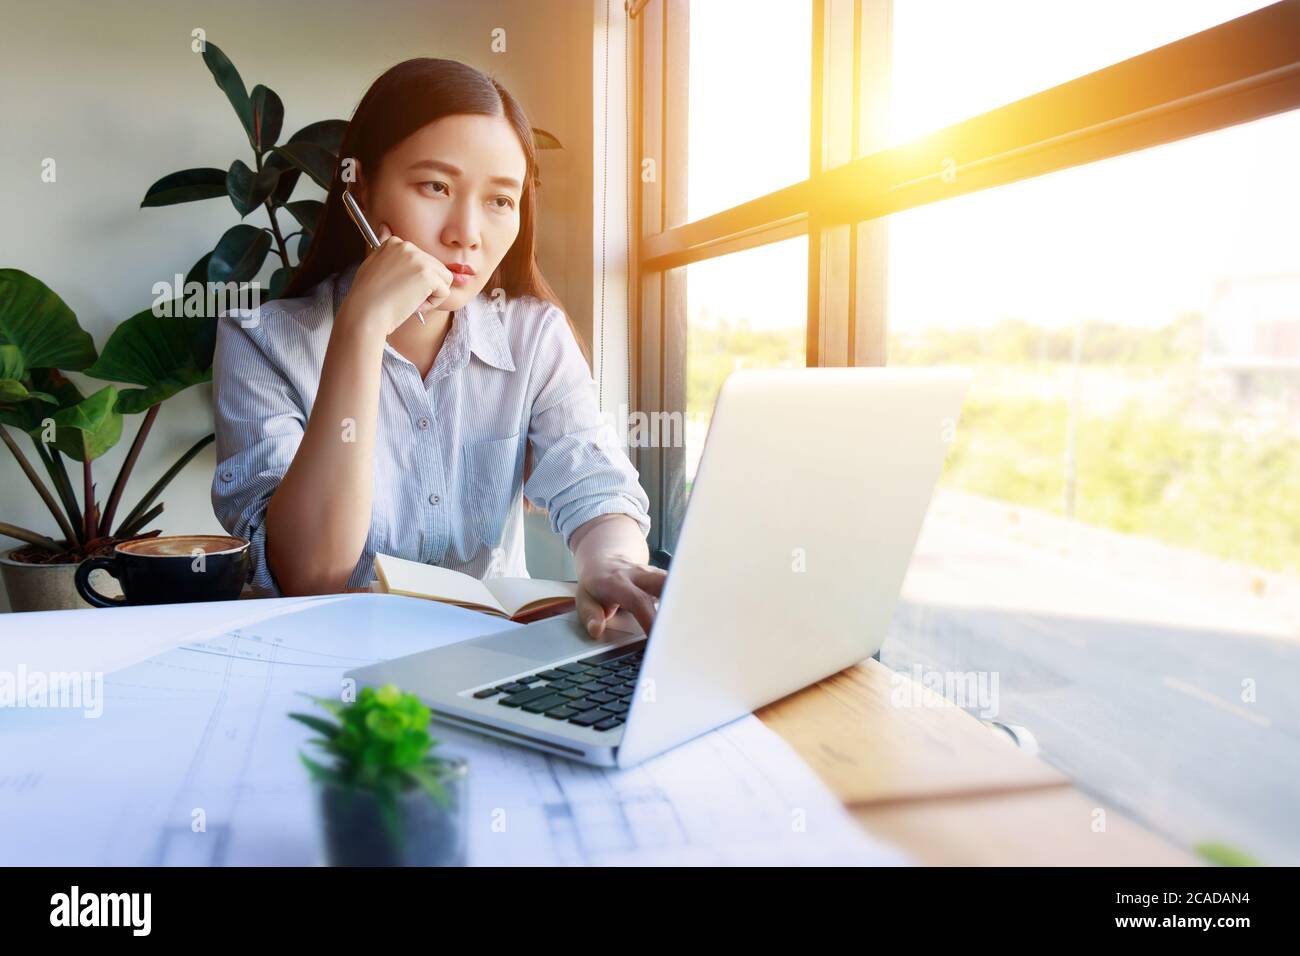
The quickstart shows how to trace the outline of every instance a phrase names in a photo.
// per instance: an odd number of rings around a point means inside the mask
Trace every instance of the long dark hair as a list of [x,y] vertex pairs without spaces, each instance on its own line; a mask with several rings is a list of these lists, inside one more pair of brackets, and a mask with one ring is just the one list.
[[354,111],[344,133],[328,193],[305,257],[281,296],[290,299],[306,295],[323,280],[361,260],[367,251],[364,241],[343,206],[342,159],[358,159],[363,173],[373,177],[388,151],[428,123],[452,114],[503,116],[512,125],[526,157],[518,236],[484,288],[491,290],[501,288],[508,297],[530,295],[560,307],[588,363],[592,360],[587,346],[537,264],[535,250],[537,215],[537,173],[536,150],[531,124],[516,99],[492,77],[460,61],[434,58],[413,58],[394,65],[373,82]]
[[[520,228],[516,239],[484,288],[504,290],[507,296],[531,295],[560,307],[586,361],[592,363],[586,343],[536,263],[537,183],[536,149],[531,124],[516,99],[493,78],[464,63],[449,59],[413,58],[394,65],[374,81],[354,111],[343,136],[331,184],[305,259],[299,265],[281,297],[303,297],[323,280],[361,260],[368,249],[343,206],[342,159],[356,158],[364,174],[374,176],[388,151],[428,123],[449,115],[468,114],[503,116],[511,123],[527,159],[520,206]],[[532,472],[532,447],[530,442],[525,455],[524,482]],[[539,510],[525,497],[526,510]]]

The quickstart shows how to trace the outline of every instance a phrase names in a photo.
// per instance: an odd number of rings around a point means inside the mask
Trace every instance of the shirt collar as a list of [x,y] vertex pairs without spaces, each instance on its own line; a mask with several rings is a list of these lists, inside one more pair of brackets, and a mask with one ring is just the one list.
[[[453,368],[461,367],[468,362],[468,355],[463,355],[465,348],[491,366],[507,371],[515,370],[500,314],[480,292],[463,307],[452,313],[451,322],[443,348],[451,351],[448,357]],[[359,260],[339,273],[334,292],[334,314],[349,290],[360,264]]]

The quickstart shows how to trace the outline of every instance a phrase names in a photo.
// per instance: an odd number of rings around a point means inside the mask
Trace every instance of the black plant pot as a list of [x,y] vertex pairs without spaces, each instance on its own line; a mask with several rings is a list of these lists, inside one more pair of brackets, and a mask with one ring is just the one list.
[[442,784],[450,800],[445,808],[421,788],[413,787],[399,795],[397,806],[400,837],[395,839],[380,812],[380,805],[372,790],[339,786],[318,780],[315,784],[327,866],[464,866],[467,858],[468,762],[462,758],[448,758]]

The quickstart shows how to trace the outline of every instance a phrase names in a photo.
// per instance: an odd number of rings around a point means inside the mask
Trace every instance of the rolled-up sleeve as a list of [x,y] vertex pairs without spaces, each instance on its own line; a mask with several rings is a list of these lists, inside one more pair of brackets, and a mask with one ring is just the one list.
[[603,514],[624,513],[636,520],[644,536],[650,531],[649,499],[611,424],[601,417],[593,377],[562,311],[553,306],[543,317],[532,367],[531,407],[528,437],[534,448],[533,470],[523,490],[527,499],[548,510],[551,528],[569,545],[571,534],[588,521]]
[[215,517],[230,534],[249,540],[253,569],[252,585],[274,596],[282,595],[267,563],[265,513],[271,497],[290,465],[305,432],[306,420],[297,392],[236,317],[220,317],[213,362],[215,441],[217,462],[211,494]]

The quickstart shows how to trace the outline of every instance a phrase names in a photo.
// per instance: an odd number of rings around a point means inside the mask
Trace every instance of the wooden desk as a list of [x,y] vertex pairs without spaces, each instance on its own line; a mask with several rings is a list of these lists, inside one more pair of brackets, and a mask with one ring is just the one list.
[[[898,682],[912,679],[869,659],[759,710],[756,715],[791,744],[872,834],[894,843],[921,863],[947,865],[1199,865],[1194,856],[1076,790],[1065,776],[929,689],[912,688],[924,705],[896,706],[891,702]],[[1093,828],[1104,810],[1104,831]]]
[[[907,697],[921,706],[899,707],[891,702],[898,682],[912,679],[869,659],[757,711],[757,716],[790,743],[869,832],[895,844],[922,864],[945,865],[1201,865],[1196,857],[1076,790],[1067,777],[935,693],[918,685]],[[1105,831],[1093,830],[1098,810],[1105,811]],[[375,584],[350,591],[378,591]],[[258,596],[246,589],[244,597]]]

